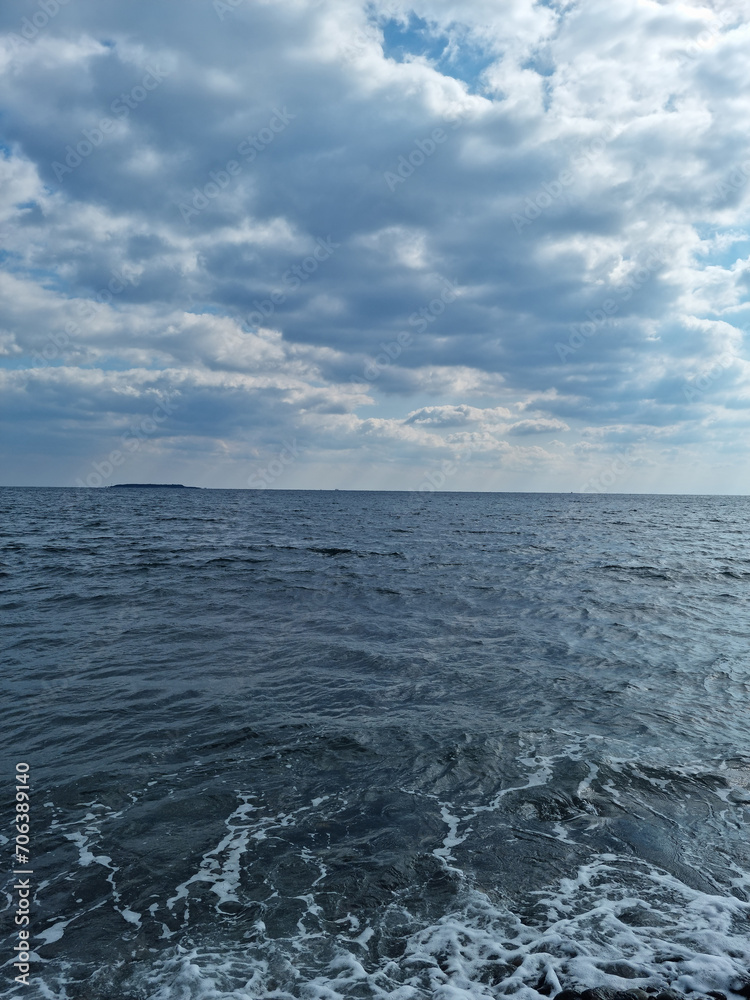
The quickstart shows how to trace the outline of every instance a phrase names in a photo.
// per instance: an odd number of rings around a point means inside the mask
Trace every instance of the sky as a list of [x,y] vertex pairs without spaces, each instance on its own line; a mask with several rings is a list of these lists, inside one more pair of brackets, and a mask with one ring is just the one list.
[[2,485],[103,487],[122,482],[176,482],[205,487],[284,489],[490,490],[741,494],[750,492],[750,305],[750,2],[613,0],[179,0],[15,0],[0,7],[0,378],[2,382]]

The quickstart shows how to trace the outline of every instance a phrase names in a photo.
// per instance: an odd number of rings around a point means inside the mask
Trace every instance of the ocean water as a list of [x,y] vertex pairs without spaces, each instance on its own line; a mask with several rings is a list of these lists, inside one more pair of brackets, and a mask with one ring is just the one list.
[[[427,998],[553,997],[562,987],[671,987],[686,994],[737,996],[750,979],[750,659],[750,499],[735,497],[409,493],[1,489],[5,800],[10,803],[15,761],[29,762],[31,778],[31,865],[34,871],[32,986],[12,987],[12,934],[1,943],[7,994],[30,998],[149,998],[153,1000]],[[3,855],[12,852],[3,824]]]

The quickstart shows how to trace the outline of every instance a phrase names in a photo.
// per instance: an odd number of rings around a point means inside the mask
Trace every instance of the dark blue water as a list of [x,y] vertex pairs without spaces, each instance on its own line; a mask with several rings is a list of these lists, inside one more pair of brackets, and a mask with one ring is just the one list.
[[750,732],[750,501],[744,498],[240,491],[7,489],[0,491],[3,562],[3,723],[9,801],[15,761],[28,761],[32,776],[32,845],[35,888],[33,986],[17,990],[31,998],[396,998],[552,997],[562,986],[671,987],[689,993],[739,990],[750,977]]

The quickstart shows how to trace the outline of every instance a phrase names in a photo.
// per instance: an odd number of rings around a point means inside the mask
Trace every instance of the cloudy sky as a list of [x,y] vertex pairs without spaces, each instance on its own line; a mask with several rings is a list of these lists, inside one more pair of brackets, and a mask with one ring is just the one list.
[[748,0],[423,0],[368,2],[361,0],[13,0],[0,7],[0,216],[0,372],[5,425],[2,482],[12,485],[66,485],[150,481],[226,487],[699,492],[749,493],[750,309],[750,36]]

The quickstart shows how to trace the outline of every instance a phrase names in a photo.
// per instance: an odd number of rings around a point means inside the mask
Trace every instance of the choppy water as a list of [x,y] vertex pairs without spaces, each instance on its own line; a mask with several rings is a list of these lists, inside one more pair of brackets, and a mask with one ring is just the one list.
[[684,992],[737,991],[750,977],[750,712],[750,501],[743,498],[308,492],[51,490],[0,490],[4,639],[4,733],[9,791],[16,759],[32,768],[34,986],[18,988],[27,998],[398,998],[552,997],[562,986],[671,986]]

